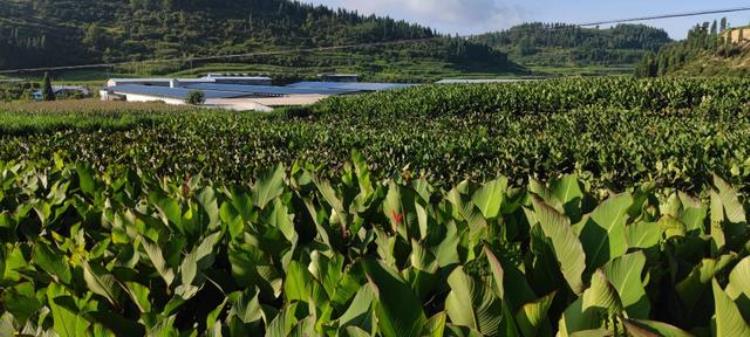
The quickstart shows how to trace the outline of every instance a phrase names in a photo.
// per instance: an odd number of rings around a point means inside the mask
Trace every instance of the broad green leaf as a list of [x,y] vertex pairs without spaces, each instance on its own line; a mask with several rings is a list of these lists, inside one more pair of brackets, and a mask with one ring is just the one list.
[[330,300],[335,306],[344,305],[354,296],[361,287],[359,276],[353,276],[355,273],[343,271],[345,262],[343,256],[337,254],[330,258],[327,257],[316,250],[310,254],[310,262],[308,270],[324,288]]
[[13,337],[17,335],[17,331],[13,325],[14,321],[13,315],[8,312],[4,312],[0,318],[0,337]]
[[634,320],[626,319],[622,321],[628,334],[633,337],[693,337],[693,335],[671,325],[664,323],[655,321],[643,320]]
[[71,281],[72,276],[70,268],[64,258],[63,253],[55,249],[43,241],[39,240],[34,244],[32,260],[46,272],[53,276],[61,282],[68,285]]
[[562,273],[568,284],[575,294],[581,294],[584,288],[584,284],[582,279],[583,273],[586,268],[586,255],[582,245],[578,238],[573,231],[569,219],[561,214],[538,198],[534,198],[533,203],[535,214],[543,232],[550,240]]
[[374,294],[371,287],[363,286],[356,294],[349,307],[339,318],[339,323],[342,328],[353,325],[363,327],[370,328],[370,312],[374,298]]
[[422,337],[443,337],[445,334],[445,329],[447,318],[446,312],[439,312],[432,317],[428,320],[422,335]]
[[425,240],[430,233],[430,226],[429,216],[426,209],[421,205],[417,202],[415,202],[415,209],[420,232],[420,238],[418,239]]
[[288,209],[283,203],[280,199],[276,199],[273,203],[273,207],[272,212],[268,220],[269,224],[278,229],[284,236],[287,240],[292,243],[296,243],[298,235],[295,230],[293,220],[293,215],[288,214]]
[[302,266],[301,264],[296,261],[291,261],[288,267],[286,277],[284,281],[284,292],[286,297],[289,302],[296,301],[301,301],[306,302],[310,301],[312,294],[313,281],[307,269]]
[[750,317],[750,257],[746,257],[739,262],[734,268],[729,275],[729,282],[725,290],[727,294],[737,305],[746,320]]
[[404,206],[404,202],[402,199],[401,187],[393,182],[389,184],[387,195],[383,203],[383,210],[384,214],[389,220],[392,230],[399,234],[403,239],[409,241],[410,241],[408,223],[408,216],[410,216]]
[[625,228],[627,241],[629,248],[640,248],[647,249],[656,246],[661,240],[663,232],[661,226],[657,223],[640,221],[629,225]]
[[145,251],[150,259],[153,266],[159,274],[164,280],[168,287],[170,286],[174,280],[175,277],[174,270],[167,265],[167,262],[164,257],[162,251],[158,245],[145,238],[141,238],[141,242]]
[[554,292],[536,301],[523,305],[516,315],[515,317],[519,328],[525,337],[536,337],[542,324],[547,317],[548,311],[557,292]]
[[451,221],[445,225],[445,236],[439,245],[435,247],[433,252],[440,267],[443,267],[459,263],[460,261],[460,257],[457,253],[461,238],[458,232],[457,226],[455,222]]
[[84,164],[80,163],[76,165],[76,171],[78,175],[79,181],[79,186],[82,192],[91,196],[96,192],[96,188],[95,173],[90,167]]
[[88,312],[87,315],[92,318],[93,321],[102,325],[118,337],[144,336],[145,332],[145,327],[135,321],[127,319],[116,313],[105,311],[96,311],[94,312]]
[[688,231],[697,231],[701,234],[705,233],[705,222],[707,215],[708,209],[702,204],[700,200],[691,197],[683,193],[678,193],[680,199],[683,206],[683,210],[680,216],[681,223],[684,223]]
[[486,244],[484,248],[484,253],[489,263],[490,268],[494,281],[496,294],[498,298],[505,299],[504,280],[504,271],[501,263],[489,247]]
[[[4,245],[0,243],[0,282],[2,282],[5,274],[6,266],[6,249]],[[2,221],[0,219],[0,225]],[[2,216],[1,214],[0,217]]]
[[298,321],[291,331],[288,335],[290,337],[302,337],[315,336],[316,334],[315,330],[316,324],[316,316],[310,315],[303,319]]
[[213,189],[209,187],[205,187],[200,193],[197,198],[203,210],[208,217],[208,230],[214,230],[218,229],[221,224],[221,220],[220,220],[218,203]]
[[611,315],[621,313],[623,310],[623,305],[615,287],[611,284],[606,275],[602,270],[597,270],[592,276],[591,285],[584,293],[582,297],[582,309],[585,311],[592,307],[597,310],[601,310]]
[[475,279],[471,276],[465,273],[463,267],[459,266],[448,276],[448,281],[451,291],[445,301],[445,309],[452,323],[470,328],[488,336],[497,336],[501,331],[501,325],[503,321],[502,310],[502,301],[494,295],[494,292],[488,284]]
[[583,297],[578,297],[573,303],[569,305],[563,313],[558,325],[558,336],[563,337],[569,337],[577,332],[600,328],[603,322],[601,320],[602,315],[594,309],[583,310]]
[[348,326],[344,329],[346,334],[342,336],[351,337],[372,337],[372,334],[371,334],[364,330],[358,327],[354,326]]
[[236,318],[241,322],[245,324],[250,324],[257,322],[265,318],[259,299],[259,292],[255,289],[250,289],[244,292],[236,292],[231,294],[227,297],[227,301],[231,304],[227,317],[232,317]]
[[677,219],[669,215],[665,215],[658,221],[657,225],[660,227],[661,231],[666,239],[671,239],[677,237],[685,237],[688,232],[687,226]]
[[602,268],[607,278],[617,291],[621,300],[625,310],[630,318],[636,318],[647,319],[650,315],[650,303],[642,279],[642,275],[646,262],[646,256],[641,252],[636,252],[619,257],[609,262]]
[[267,204],[283,193],[284,187],[284,180],[286,177],[286,172],[283,165],[279,165],[272,171],[270,171],[263,175],[258,179],[253,187],[253,199],[257,207],[263,210]]
[[508,179],[503,177],[486,183],[475,192],[472,198],[473,203],[479,208],[486,219],[493,219],[497,217],[502,206],[508,184]]
[[726,181],[715,175],[713,181],[718,191],[718,195],[724,208],[726,217],[731,223],[737,224],[746,222],[746,214],[744,208],[738,198],[738,194]]
[[716,255],[723,250],[727,240],[724,231],[724,213],[722,204],[719,195],[715,190],[710,190],[710,233],[712,241],[712,250]]
[[22,325],[38,311],[43,308],[43,304],[36,298],[34,286],[31,282],[23,282],[11,288],[6,288],[2,293],[0,299],[2,302],[4,307],[3,309],[12,314],[13,317]]
[[708,286],[712,279],[730,263],[737,257],[733,254],[729,254],[721,256],[717,259],[713,259],[707,258],[702,260],[700,264],[696,265],[687,277],[686,277],[676,285],[676,290],[687,310],[693,310],[701,298],[708,292]]
[[232,242],[229,247],[228,257],[231,265],[232,276],[239,285],[243,287],[257,287],[263,295],[276,297],[280,296],[283,288],[283,282],[281,273],[274,264],[270,255],[259,247],[260,243],[258,239],[248,233],[244,233],[244,242]]
[[427,321],[420,302],[411,289],[396,272],[378,262],[371,260],[364,260],[363,266],[376,299],[375,308],[381,334],[385,337],[421,337],[421,333]]
[[135,282],[125,282],[126,291],[133,301],[138,307],[141,313],[146,313],[151,311],[151,301],[149,298],[150,293],[150,289],[145,286]]
[[118,306],[118,300],[120,289],[117,281],[115,277],[100,268],[96,266],[92,267],[87,261],[82,262],[83,268],[83,274],[86,284],[91,291],[106,298],[108,301],[116,307]]
[[739,239],[746,233],[747,220],[744,208],[739,200],[737,192],[727,183],[717,176],[714,176],[714,182],[715,190],[712,189],[710,194],[711,200],[711,235],[713,239],[715,253],[721,251],[726,244],[730,244]]
[[299,320],[306,316],[304,307],[295,303],[290,303],[268,324],[265,337],[288,337]]
[[598,206],[593,212],[581,231],[580,235],[580,239],[587,257],[587,265],[590,270],[601,267],[609,261],[624,254],[628,249],[625,226],[628,216],[628,211],[634,201],[630,194],[626,193],[611,197]]
[[739,310],[735,304],[723,290],[715,279],[713,279],[712,283],[715,307],[716,312],[715,317],[715,336],[729,336],[746,337],[750,336],[750,327],[744,320]]
[[213,264],[214,258],[214,249],[217,243],[221,240],[222,232],[216,232],[207,237],[184,258],[181,264],[180,269],[182,281],[182,285],[191,285],[197,277],[199,271],[207,268]]
[[611,331],[607,329],[590,329],[592,330],[588,330],[578,331],[570,335],[572,337],[615,337],[615,334]]
[[316,179],[315,184],[318,190],[320,196],[335,210],[340,213],[345,212],[344,205],[342,199],[334,189],[329,181],[325,180]]
[[[47,289],[48,304],[51,311],[54,324],[54,331],[61,337],[89,337],[87,330],[91,324],[77,311],[71,311],[71,307],[76,307],[76,304],[63,287],[52,283]],[[57,303],[61,301],[73,302],[72,305],[61,305]]]
[[554,197],[561,202],[565,211],[566,215],[577,220],[581,217],[580,203],[584,196],[583,192],[580,187],[580,184],[576,175],[566,175],[558,180],[553,181],[550,185],[551,192]]

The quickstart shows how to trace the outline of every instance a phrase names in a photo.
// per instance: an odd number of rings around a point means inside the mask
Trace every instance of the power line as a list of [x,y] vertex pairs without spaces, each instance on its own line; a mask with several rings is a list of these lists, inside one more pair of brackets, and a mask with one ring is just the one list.
[[[169,59],[156,59],[137,61],[128,61],[109,63],[104,63],[47,67],[25,68],[6,70],[0,70],[0,74],[8,74],[30,72],[72,70],[106,68],[136,64],[182,63],[245,58],[260,56],[267,56],[340,50],[393,45],[426,42],[446,38],[446,36],[435,36],[426,38],[355,44],[334,46],[265,51],[238,54],[175,58]],[[640,17],[592,22],[577,24],[571,24],[559,27],[559,29],[568,29],[575,26],[586,27],[657,20],[715,14],[720,14],[750,11],[750,7],[739,7],[726,9],[708,10]],[[462,36],[466,38],[473,36]]]
[[380,42],[355,44],[335,46],[318,47],[256,52],[239,54],[218,55],[198,57],[190,57],[166,59],[155,59],[139,61],[129,61],[109,63],[104,63],[80,65],[62,66],[31,68],[26,68],[7,70],[0,70],[0,74],[5,74],[27,72],[74,70],[98,68],[110,68],[120,66],[135,64],[153,64],[178,62],[183,63],[216,60],[223,60],[261,56],[267,56],[303,53],[349,49],[413,43],[424,42],[446,38],[443,36],[437,36],[428,38],[403,40]]
[[642,17],[628,18],[629,19],[611,20],[578,24],[578,26],[587,27],[605,25],[623,23],[627,23],[643,21],[651,21],[656,20],[677,18],[717,14],[723,14],[750,11],[750,7],[739,7],[735,8],[712,10],[707,10],[701,11],[659,15]]

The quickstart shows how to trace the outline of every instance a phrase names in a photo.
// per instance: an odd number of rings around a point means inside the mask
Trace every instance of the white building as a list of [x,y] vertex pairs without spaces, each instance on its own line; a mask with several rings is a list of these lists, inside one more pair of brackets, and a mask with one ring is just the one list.
[[205,100],[202,105],[212,107],[234,110],[270,111],[277,107],[310,105],[330,96],[356,94],[360,93],[405,88],[413,85],[408,84],[386,83],[332,82],[300,82],[284,86],[262,85],[245,83],[269,83],[271,78],[261,77],[233,76],[211,74],[199,79],[180,79],[158,78],[130,79],[112,79],[107,82],[107,86],[100,92],[101,100],[122,100],[130,102],[162,102],[175,105],[184,105],[188,96],[195,91],[202,92]]
[[200,78],[181,78],[177,79],[173,78],[116,78],[108,80],[106,87],[112,87],[124,85],[143,85],[169,87],[179,87],[178,83],[189,84],[207,83],[224,84],[268,85],[270,85],[272,81],[270,77],[260,76],[226,76],[214,74],[210,74]]
[[[79,95],[83,97],[87,97],[91,94],[89,89],[85,87],[81,86],[73,86],[57,85],[53,85],[52,88],[53,92],[56,97],[68,95]],[[37,89],[32,92],[32,99],[38,101],[43,100],[43,93],[41,89]]]

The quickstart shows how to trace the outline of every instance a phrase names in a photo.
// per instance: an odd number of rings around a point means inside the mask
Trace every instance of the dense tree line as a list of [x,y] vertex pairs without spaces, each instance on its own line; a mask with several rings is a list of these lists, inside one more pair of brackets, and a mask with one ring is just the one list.
[[[563,54],[567,59],[560,60],[560,52],[550,56],[548,62],[570,62],[580,64],[618,64],[635,63],[648,51],[656,51],[662,46],[671,41],[667,33],[663,30],[643,25],[619,25],[610,29],[589,28],[559,23],[527,23],[504,31],[485,34],[474,37],[474,41],[481,42],[511,53],[518,57],[529,58],[545,53],[552,49],[565,50]],[[536,60],[544,59],[536,56]]]
[[[120,0],[109,1],[87,0],[28,0],[22,1],[0,0],[0,68],[42,66],[77,63],[108,62],[189,57],[193,56],[234,54],[285,48],[304,48],[439,37],[432,29],[384,17],[364,16],[352,11],[332,9],[285,0]],[[474,43],[444,36],[432,49],[429,57],[455,62],[476,61],[500,64],[506,62],[505,54]],[[419,55],[425,50],[414,50]]]
[[726,30],[730,28],[726,18],[721,19],[723,20],[698,24],[689,31],[687,39],[666,45],[657,52],[653,52],[646,54],[636,68],[636,76],[641,77],[653,77],[666,75],[681,69],[687,64],[699,58],[706,56],[711,56],[726,57],[735,55],[741,51],[740,46],[732,43],[729,38],[725,39],[722,33]]

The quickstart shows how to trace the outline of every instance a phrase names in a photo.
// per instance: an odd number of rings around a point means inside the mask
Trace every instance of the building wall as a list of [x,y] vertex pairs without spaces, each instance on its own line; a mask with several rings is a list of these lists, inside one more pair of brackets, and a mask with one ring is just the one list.
[[[728,36],[731,43],[738,43],[748,41],[750,41],[750,27],[741,27],[739,28],[735,28],[727,31],[723,33],[725,40]],[[742,35],[742,41],[740,41],[740,35]]]
[[169,98],[153,96],[133,94],[122,93],[122,94],[127,102],[163,102],[167,104],[174,105],[185,105],[184,100],[172,98]]

